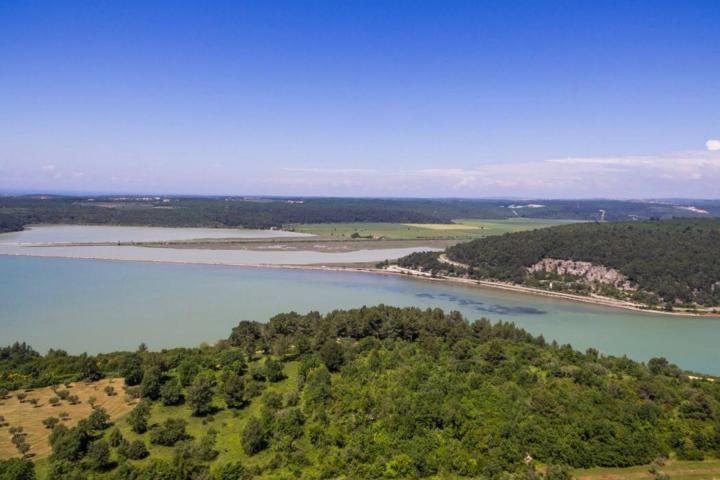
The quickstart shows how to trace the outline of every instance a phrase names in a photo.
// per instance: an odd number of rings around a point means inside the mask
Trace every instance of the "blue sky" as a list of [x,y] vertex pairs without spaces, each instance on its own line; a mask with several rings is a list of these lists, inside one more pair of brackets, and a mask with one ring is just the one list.
[[0,0],[0,190],[166,193],[379,196],[650,197],[720,197],[720,137],[720,2],[714,1],[491,1],[346,1],[262,2],[62,1]]

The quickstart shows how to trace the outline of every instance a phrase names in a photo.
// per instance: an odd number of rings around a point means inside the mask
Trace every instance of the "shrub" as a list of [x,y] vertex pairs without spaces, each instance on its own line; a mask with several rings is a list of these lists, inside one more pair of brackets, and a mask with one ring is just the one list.
[[135,433],[141,434],[147,431],[148,423],[150,416],[150,407],[149,403],[145,401],[141,401],[130,413],[127,418],[127,422]]
[[150,437],[151,443],[166,446],[173,446],[178,442],[190,438],[186,431],[186,423],[184,420],[180,419],[169,418],[161,425],[153,429],[150,433]]
[[93,409],[93,410],[88,418],[88,422],[89,426],[92,430],[102,430],[108,428],[110,425],[110,417],[106,410],[100,407]]
[[178,379],[176,378],[171,378],[163,384],[160,390],[160,394],[162,401],[165,405],[177,405],[182,403],[183,399],[182,388]]
[[110,449],[108,443],[103,440],[99,440],[90,444],[86,456],[86,460],[90,469],[98,471],[106,469],[110,463]]
[[123,442],[124,438],[122,434],[118,428],[113,428],[108,436],[108,442],[110,446],[116,448],[120,446]]
[[129,443],[125,441],[118,449],[118,453],[122,456],[128,459],[133,460],[140,460],[147,457],[149,454],[148,450],[144,442],[140,440],[135,440]]
[[223,397],[228,408],[242,408],[245,404],[245,384],[243,379],[236,374],[232,373],[227,376],[223,385]]
[[276,361],[268,359],[265,363],[264,369],[267,380],[274,383],[283,380],[285,377],[283,370],[283,366],[281,362]]
[[246,470],[240,462],[233,462],[221,465],[216,471],[215,476],[215,480],[241,480],[245,478],[246,474]]
[[59,419],[55,417],[51,416],[52,417],[48,417],[42,421],[43,425],[48,429],[52,429],[59,423]]
[[212,377],[208,372],[197,376],[188,390],[188,394],[187,401],[192,410],[192,414],[196,416],[202,416],[211,413],[213,408],[212,405],[213,391],[214,381]]
[[261,451],[267,447],[267,435],[260,421],[256,417],[251,417],[242,432],[241,437],[241,442],[243,449],[248,455],[252,455]]

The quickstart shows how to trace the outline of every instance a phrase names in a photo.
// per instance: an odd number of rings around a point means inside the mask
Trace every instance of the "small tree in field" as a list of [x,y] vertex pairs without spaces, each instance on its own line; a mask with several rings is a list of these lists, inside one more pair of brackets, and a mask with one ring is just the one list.
[[22,441],[16,445],[18,452],[25,458],[31,448],[29,444],[24,441]]
[[98,471],[105,470],[110,465],[110,449],[108,443],[102,439],[91,443],[86,454],[86,461],[88,462],[90,469]]
[[127,418],[127,422],[135,433],[141,434],[147,431],[148,423],[150,416],[150,404],[146,401],[141,401],[130,413]]
[[48,429],[52,429],[59,423],[59,419],[55,417],[51,416],[52,417],[48,417],[42,421],[43,425]]
[[245,387],[244,380],[239,375],[232,373],[226,377],[223,387],[223,397],[228,408],[242,408],[245,404]]
[[268,359],[265,364],[264,369],[267,380],[274,383],[280,381],[285,378],[283,370],[283,366],[280,362]]
[[203,416],[212,412],[212,404],[214,380],[210,374],[206,373],[197,376],[188,390],[188,394],[187,401],[191,408],[194,416]]
[[115,448],[122,444],[124,440],[122,434],[118,428],[113,428],[110,433],[108,437],[108,442],[110,446]]
[[171,378],[161,386],[160,395],[162,400],[165,405],[177,405],[182,403],[183,399],[182,388],[178,379],[176,378]]
[[254,417],[250,418],[241,435],[241,442],[243,449],[248,455],[252,455],[261,451],[267,446],[266,432],[259,420]]

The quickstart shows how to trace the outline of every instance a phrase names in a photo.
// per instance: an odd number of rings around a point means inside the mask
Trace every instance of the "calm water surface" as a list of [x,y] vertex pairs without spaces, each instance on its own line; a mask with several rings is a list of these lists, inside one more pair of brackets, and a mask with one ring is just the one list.
[[382,303],[400,306],[435,307],[459,310],[471,319],[485,317],[512,321],[531,332],[582,349],[593,346],[608,354],[626,354],[634,359],[646,360],[654,356],[664,356],[683,367],[705,373],[720,374],[720,321],[713,319],[646,314],[491,289],[442,284],[407,278],[355,273],[147,263],[25,257],[0,256],[0,345],[19,340],[28,342],[41,352],[52,346],[74,352],[94,352],[134,348],[143,340],[152,348],[187,346],[227,337],[231,328],[243,319],[265,320],[274,314],[285,311],[329,310]]
[[135,246],[101,245],[66,245],[72,243],[93,243],[185,240],[215,238],[281,238],[314,236],[309,234],[272,230],[173,228],[94,226],[53,225],[49,226],[35,226],[21,232],[0,234],[0,255],[28,255],[32,256],[116,260],[214,264],[239,266],[246,265],[299,265],[376,262],[388,259],[395,259],[421,250],[440,250],[436,248],[422,247],[360,250],[345,252],[301,251],[283,251],[281,244],[277,249],[254,250],[242,249],[224,250],[220,249],[158,248]]

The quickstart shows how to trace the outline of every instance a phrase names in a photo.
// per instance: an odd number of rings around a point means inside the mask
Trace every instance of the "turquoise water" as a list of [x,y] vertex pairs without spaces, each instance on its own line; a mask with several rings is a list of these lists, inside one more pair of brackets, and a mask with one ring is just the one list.
[[31,257],[0,256],[0,345],[17,340],[28,342],[41,352],[53,347],[75,352],[95,352],[135,348],[141,341],[153,348],[194,345],[227,337],[232,327],[242,319],[265,320],[274,314],[285,311],[327,310],[383,303],[401,306],[434,307],[459,310],[471,319],[483,317],[512,321],[531,332],[582,349],[593,346],[605,353],[629,356],[638,360],[646,360],[654,356],[663,356],[683,367],[705,373],[720,374],[720,320],[639,313],[499,290],[443,284],[408,278],[355,273],[190,265],[181,265]]
[[154,248],[134,246],[102,245],[66,245],[74,243],[92,243],[160,241],[217,238],[267,238],[312,237],[308,234],[274,230],[214,229],[69,225],[32,226],[21,232],[0,234],[0,255],[28,255],[32,256],[111,260],[213,264],[240,266],[257,265],[299,265],[378,262],[387,259],[396,259],[421,250],[439,250],[427,247],[371,249],[337,252],[284,250],[282,245],[276,245],[277,249],[198,249]]

